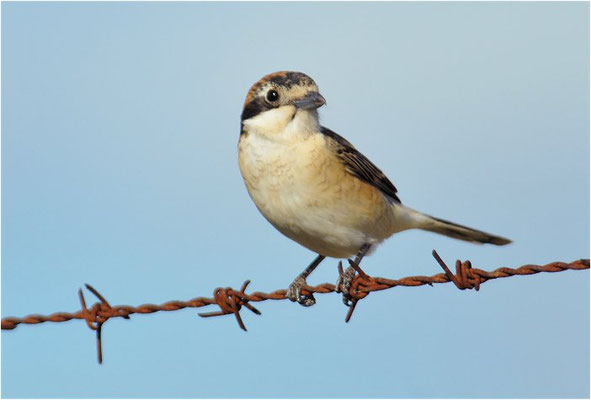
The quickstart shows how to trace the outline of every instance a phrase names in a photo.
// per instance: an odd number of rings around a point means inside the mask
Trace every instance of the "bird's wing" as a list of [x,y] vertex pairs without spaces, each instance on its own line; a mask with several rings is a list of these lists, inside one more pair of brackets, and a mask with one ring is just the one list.
[[321,126],[321,133],[331,139],[330,143],[339,159],[345,166],[347,171],[357,178],[377,188],[385,195],[390,198],[395,202],[399,203],[401,202],[397,195],[397,189],[381,170],[377,167],[366,157],[360,152],[349,142],[341,136],[327,128]]

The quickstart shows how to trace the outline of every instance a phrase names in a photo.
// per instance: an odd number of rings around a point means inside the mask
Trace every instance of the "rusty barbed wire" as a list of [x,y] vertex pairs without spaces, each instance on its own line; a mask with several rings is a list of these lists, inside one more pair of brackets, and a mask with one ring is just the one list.
[[[241,318],[240,311],[243,306],[258,315],[262,313],[249,303],[271,300],[286,300],[286,290],[282,289],[267,293],[261,292],[245,293],[250,281],[247,280],[238,291],[228,287],[215,289],[213,297],[198,297],[185,301],[172,300],[159,305],[153,304],[144,304],[136,307],[124,305],[111,306],[103,296],[89,284],[85,284],[86,288],[100,300],[88,308],[82,290],[77,291],[82,309],[74,313],[60,312],[47,315],[32,314],[22,318],[14,317],[3,318],[1,322],[1,330],[13,330],[20,324],[37,324],[47,322],[65,322],[74,319],[81,319],[86,321],[88,327],[96,332],[98,361],[102,364],[102,347],[101,332],[103,324],[111,318],[119,317],[129,319],[131,314],[147,314],[163,311],[174,311],[186,308],[198,308],[216,304],[221,310],[197,314],[204,318],[233,314],[241,329],[247,330]],[[430,276],[411,276],[399,279],[391,279],[368,276],[354,261],[348,260],[350,265],[356,272],[349,290],[352,301],[344,322],[349,322],[358,301],[366,297],[372,292],[384,290],[399,286],[411,287],[452,282],[459,290],[472,289],[478,291],[483,283],[490,280],[518,275],[530,275],[542,272],[559,272],[567,270],[585,270],[590,268],[590,259],[580,259],[569,263],[555,262],[543,265],[526,265],[516,268],[503,267],[490,271],[473,268],[470,261],[456,261],[456,274],[453,274],[434,249],[432,254],[445,272]],[[301,294],[306,295],[340,292],[342,288],[328,282],[314,286],[305,286]],[[339,262],[338,269],[341,276],[343,275],[342,263]]]

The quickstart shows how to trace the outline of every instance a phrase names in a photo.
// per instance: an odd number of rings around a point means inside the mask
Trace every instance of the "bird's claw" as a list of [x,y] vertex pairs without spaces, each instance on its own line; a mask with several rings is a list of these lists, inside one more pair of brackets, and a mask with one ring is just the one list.
[[305,307],[310,307],[316,303],[314,296],[311,294],[308,296],[304,295],[303,296],[301,292],[304,287],[308,286],[305,278],[300,275],[290,284],[287,290],[286,294],[286,298],[293,302],[297,302],[301,305]]
[[343,302],[347,307],[351,307],[353,303],[353,299],[350,293],[350,289],[356,272],[353,267],[349,267],[341,274],[340,274],[336,284],[337,292],[341,292],[343,295]]

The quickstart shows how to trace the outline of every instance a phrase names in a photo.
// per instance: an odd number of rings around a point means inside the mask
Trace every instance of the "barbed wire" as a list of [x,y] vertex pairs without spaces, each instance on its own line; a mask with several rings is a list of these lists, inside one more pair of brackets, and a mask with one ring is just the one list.
[[[246,280],[239,290],[235,290],[230,287],[223,288],[219,287],[214,290],[213,297],[198,297],[185,301],[169,301],[159,305],[153,304],[144,304],[136,307],[124,305],[111,306],[107,300],[91,285],[85,284],[86,288],[100,300],[88,308],[81,288],[78,293],[82,309],[74,313],[60,312],[47,315],[32,314],[22,318],[14,317],[3,318],[1,322],[1,330],[13,330],[20,324],[37,324],[47,322],[65,322],[74,319],[84,319],[88,327],[96,332],[98,361],[102,364],[102,347],[101,332],[103,324],[112,318],[122,318],[129,319],[131,314],[147,314],[163,311],[174,311],[186,308],[198,308],[216,304],[221,310],[198,314],[203,318],[233,314],[240,328],[247,331],[239,312],[243,306],[258,315],[262,314],[251,303],[269,300],[286,300],[286,290],[282,289],[267,293],[261,292],[245,293],[250,281]],[[372,292],[384,290],[399,286],[413,287],[453,282],[459,290],[472,289],[478,291],[483,283],[490,280],[518,275],[530,275],[542,272],[559,272],[567,270],[585,270],[590,268],[590,259],[581,259],[569,263],[555,262],[544,265],[526,265],[516,268],[503,267],[490,271],[473,268],[470,261],[456,261],[456,271],[454,275],[435,250],[431,253],[445,272],[430,276],[411,276],[399,279],[391,279],[368,276],[354,261],[348,260],[351,267],[355,269],[356,273],[349,289],[351,304],[345,318],[345,323],[350,320],[358,301],[366,297]],[[326,293],[341,292],[342,288],[328,282],[314,286],[305,286],[302,291],[303,295],[309,296]],[[338,269],[341,276],[343,275],[342,263],[339,262]]]

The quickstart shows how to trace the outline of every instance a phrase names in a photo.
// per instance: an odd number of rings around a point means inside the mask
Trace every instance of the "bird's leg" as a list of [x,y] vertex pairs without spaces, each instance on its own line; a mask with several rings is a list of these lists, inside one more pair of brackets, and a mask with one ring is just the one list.
[[[343,302],[346,306],[350,307],[352,305],[351,298],[349,291],[354,277],[356,272],[353,267],[349,266],[344,272],[338,279],[336,285],[337,291],[341,291],[343,294]],[[367,254],[371,247],[372,246],[368,244],[364,244],[358,252],[354,260],[355,265],[359,265],[364,256]]]
[[296,278],[289,286],[286,293],[286,297],[293,302],[297,301],[301,305],[307,307],[311,306],[315,304],[315,299],[313,295],[307,296],[301,295],[301,291],[303,287],[307,285],[306,279],[313,271],[322,261],[326,257],[322,255],[318,255],[310,265],[299,275]]

